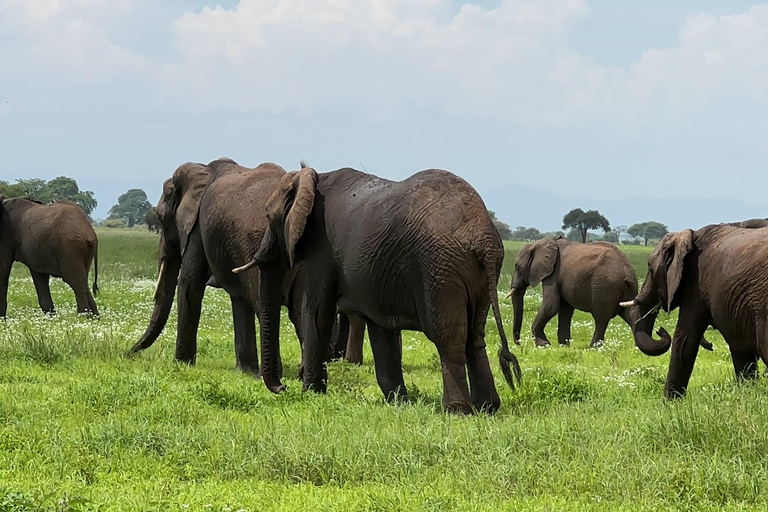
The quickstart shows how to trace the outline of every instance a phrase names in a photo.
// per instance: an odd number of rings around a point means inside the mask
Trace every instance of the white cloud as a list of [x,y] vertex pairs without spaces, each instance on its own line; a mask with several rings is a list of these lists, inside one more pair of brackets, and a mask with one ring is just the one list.
[[[455,13],[452,0],[241,0],[234,9],[210,8],[180,14],[166,31],[176,51],[131,50],[120,44],[112,34],[126,12],[147,9],[158,0],[0,0],[0,31],[10,43],[0,46],[0,67],[14,70],[16,82],[52,89],[87,83],[119,88],[126,78],[142,77],[145,96],[164,97],[169,105],[195,112],[226,110],[312,113],[337,109],[372,119],[405,119],[413,109],[435,110],[461,118],[479,118],[532,127],[571,126],[612,132],[637,131],[666,134],[692,132],[714,125],[715,132],[767,131],[765,97],[768,86],[768,6],[754,6],[744,13],[718,17],[702,14],[689,17],[680,29],[678,44],[668,48],[654,48],[653,42],[636,63],[623,67],[607,67],[573,50],[568,39],[573,29],[590,15],[584,0],[504,0],[497,9],[486,9],[466,3]],[[140,33],[141,15],[129,18]]]

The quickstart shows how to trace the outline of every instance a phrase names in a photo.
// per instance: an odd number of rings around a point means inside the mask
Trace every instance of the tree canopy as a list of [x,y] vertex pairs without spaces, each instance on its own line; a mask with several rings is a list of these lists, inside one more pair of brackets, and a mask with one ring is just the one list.
[[133,227],[137,221],[141,223],[145,221],[145,216],[151,207],[146,194],[142,189],[130,189],[118,197],[118,202],[110,209],[108,218],[113,219],[125,219],[129,227]]
[[657,221],[645,221],[647,222],[637,223],[632,225],[627,229],[627,233],[634,238],[641,237],[644,239],[644,244],[647,246],[649,239],[661,239],[668,231],[667,226]]
[[596,210],[589,210],[585,212],[581,208],[576,208],[567,213],[563,218],[563,222],[562,229],[574,229],[579,233],[582,243],[586,243],[587,239],[587,234],[590,229],[600,229],[606,233],[610,232],[610,225],[608,220]]
[[513,238],[513,234],[510,226],[506,223],[498,219],[494,211],[488,210],[489,215],[494,225],[497,229],[503,241],[504,240],[509,240]]
[[75,179],[64,176],[60,176],[48,181],[39,178],[27,179],[19,179],[14,183],[0,181],[0,193],[8,198],[29,196],[38,200],[45,204],[49,204],[57,201],[68,200],[78,205],[89,216],[98,205],[93,192],[88,190],[80,190]]

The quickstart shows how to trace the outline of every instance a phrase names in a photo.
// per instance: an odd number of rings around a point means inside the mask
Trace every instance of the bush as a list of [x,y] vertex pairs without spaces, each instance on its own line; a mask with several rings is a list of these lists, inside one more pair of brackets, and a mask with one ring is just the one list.
[[107,219],[107,220],[102,221],[101,226],[109,228],[122,228],[126,227],[126,222],[122,219]]

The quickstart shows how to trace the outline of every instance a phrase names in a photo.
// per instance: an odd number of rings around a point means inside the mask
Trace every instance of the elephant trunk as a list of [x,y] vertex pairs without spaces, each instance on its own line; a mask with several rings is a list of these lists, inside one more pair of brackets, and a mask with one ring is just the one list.
[[652,335],[657,315],[657,312],[650,308],[636,304],[631,307],[636,311],[631,317],[640,319],[634,324],[633,331],[636,346],[645,354],[651,356],[658,356],[667,352],[671,345],[671,338],[667,331],[662,327],[658,329],[657,334],[662,338],[659,340],[654,339]]
[[154,306],[152,315],[148,326],[138,342],[131,349],[129,354],[134,354],[151,346],[159,336],[166,324],[173,304],[181,263],[181,257],[162,257],[159,274],[154,296]]
[[520,287],[518,288],[512,288],[511,293],[513,304],[513,309],[514,313],[513,320],[513,338],[516,344],[520,345],[521,331],[524,313],[524,298],[526,290],[526,287]]
[[282,285],[284,273],[277,269],[259,269],[260,275],[260,302],[259,313],[260,335],[262,355],[261,364],[261,372],[264,383],[269,390],[274,393],[279,393],[285,390],[285,386],[280,381],[280,349],[279,338],[282,297]]

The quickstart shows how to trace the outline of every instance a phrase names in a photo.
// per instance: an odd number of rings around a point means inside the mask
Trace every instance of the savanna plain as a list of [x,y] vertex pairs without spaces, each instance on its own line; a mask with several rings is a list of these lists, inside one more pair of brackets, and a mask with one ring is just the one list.
[[[0,322],[0,511],[147,510],[256,511],[331,510],[765,510],[768,505],[768,386],[765,378],[747,384],[736,384],[726,344],[715,330],[707,333],[715,352],[700,351],[687,398],[666,404],[661,393],[670,354],[651,359],[634,348],[630,329],[619,318],[611,321],[603,348],[587,349],[593,329],[592,317],[578,311],[574,317],[571,346],[535,349],[528,330],[541,301],[540,288],[528,291],[522,346],[513,348],[523,368],[523,384],[513,393],[504,383],[495,358],[500,338],[490,316],[485,337],[503,407],[495,416],[460,417],[442,413],[439,362],[435,348],[421,333],[403,332],[405,379],[413,399],[408,405],[387,406],[376,384],[368,344],[362,368],[338,361],[330,365],[328,395],[303,394],[296,376],[301,352],[292,327],[283,313],[281,340],[287,393],[271,395],[260,382],[235,371],[230,303],[223,290],[207,289],[199,334],[197,366],[174,364],[175,312],[161,338],[149,350],[130,360],[123,355],[142,333],[151,313],[158,237],[143,230],[100,229],[100,320],[76,316],[73,292],[59,280],[52,280],[52,291],[59,315],[48,319],[39,311],[29,271],[18,265],[13,269],[7,321]],[[506,294],[516,252],[523,244],[508,243],[499,294],[507,335],[511,337],[512,308]],[[641,279],[650,248],[623,246]],[[661,314],[657,323],[672,333],[677,317]],[[548,337],[556,341],[556,318],[547,327]]]

